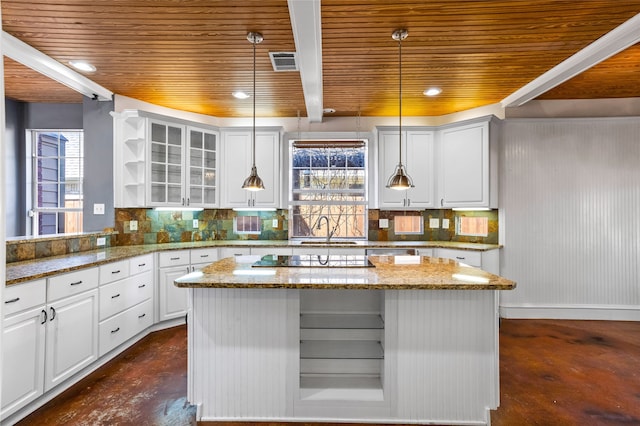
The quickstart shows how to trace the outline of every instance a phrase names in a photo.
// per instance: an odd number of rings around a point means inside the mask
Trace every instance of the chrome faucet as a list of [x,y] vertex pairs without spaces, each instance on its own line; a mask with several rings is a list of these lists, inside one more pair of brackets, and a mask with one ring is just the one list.
[[321,229],[321,223],[322,219],[325,219],[327,228],[326,241],[328,244],[330,241],[330,239],[333,234],[330,230],[329,220],[328,216],[324,215],[323,215],[318,218],[316,229]]

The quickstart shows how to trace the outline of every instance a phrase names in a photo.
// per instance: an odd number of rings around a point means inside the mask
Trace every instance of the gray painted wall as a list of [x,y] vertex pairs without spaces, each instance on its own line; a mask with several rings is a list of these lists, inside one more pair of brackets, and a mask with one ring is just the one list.
[[[85,171],[84,192],[85,196],[83,228],[85,232],[102,231],[105,227],[114,227],[113,188],[113,133],[112,118],[109,113],[113,108],[113,102],[100,102],[85,98],[83,104],[67,104],[25,103],[5,99],[6,119],[5,133],[6,157],[5,161],[6,197],[7,206],[6,213],[6,237],[27,235],[25,220],[27,207],[26,192],[25,194],[27,169],[25,129],[84,129],[85,135]],[[105,215],[93,215],[93,203],[105,203]]]
[[24,117],[25,104],[11,99],[5,99],[5,190],[6,198],[5,221],[6,237],[12,237],[26,234],[26,225],[25,221],[26,211],[25,177],[26,173],[26,157]]
[[[108,227],[114,227],[115,221],[113,180],[113,122],[110,114],[114,106],[113,102],[96,101],[85,97],[83,101],[83,117],[85,160],[84,203],[83,226],[85,232],[101,231]],[[100,203],[105,205],[105,215],[93,215],[94,203]]]

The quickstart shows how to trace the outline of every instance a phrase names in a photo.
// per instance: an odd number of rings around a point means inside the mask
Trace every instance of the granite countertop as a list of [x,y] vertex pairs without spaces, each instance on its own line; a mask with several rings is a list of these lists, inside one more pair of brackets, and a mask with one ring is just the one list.
[[464,266],[454,260],[421,256],[370,256],[369,258],[375,267],[350,268],[306,267],[252,267],[253,260],[248,258],[246,262],[239,262],[234,258],[226,258],[215,262],[196,272],[183,276],[175,281],[175,286],[190,288],[259,288],[302,289],[357,289],[406,290],[510,290],[516,288],[516,283],[473,267]]
[[[88,267],[96,266],[150,253],[171,250],[228,247],[328,247],[320,241],[316,244],[303,244],[299,241],[239,240],[235,241],[214,241],[154,244],[131,246],[121,246],[26,261],[9,263],[6,267],[6,285],[10,285],[47,277],[52,275],[69,272]],[[501,245],[451,242],[425,241],[406,241],[396,242],[374,241],[358,241],[357,244],[341,243],[334,241],[330,247],[359,248],[447,248],[463,250],[486,251],[500,248]]]

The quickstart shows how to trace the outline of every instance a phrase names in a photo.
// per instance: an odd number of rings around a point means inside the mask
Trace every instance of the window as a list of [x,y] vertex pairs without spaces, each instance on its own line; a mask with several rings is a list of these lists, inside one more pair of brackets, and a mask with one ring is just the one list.
[[51,131],[45,131],[31,130],[32,182],[31,193],[32,197],[30,215],[33,219],[32,228],[33,235],[41,235],[82,232],[83,188],[83,131],[79,130]]
[[[292,141],[290,151],[290,168],[291,172],[290,187],[290,211],[289,232],[291,238],[306,238],[311,237],[326,238],[327,233],[333,238],[356,239],[365,239],[367,230],[367,148],[364,140],[351,140],[349,141]],[[327,216],[327,221],[321,219]]]

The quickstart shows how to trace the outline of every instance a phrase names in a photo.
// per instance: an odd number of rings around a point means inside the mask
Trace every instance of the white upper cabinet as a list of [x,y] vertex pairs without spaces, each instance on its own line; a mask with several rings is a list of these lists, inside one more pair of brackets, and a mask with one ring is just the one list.
[[119,114],[114,113],[114,183],[115,207],[218,207],[218,172],[217,157],[219,133],[215,130],[192,126],[170,118],[163,119],[153,116],[142,115],[137,111],[125,111]]
[[252,192],[242,189],[243,182],[249,176],[251,169],[251,147],[252,129],[226,129],[222,131],[223,178],[221,208],[278,208],[280,203],[280,194],[282,182],[280,174],[280,129],[256,129],[256,149],[255,158],[258,175],[263,179],[265,190]]
[[440,130],[439,151],[439,172],[438,176],[440,201],[438,206],[443,208],[462,207],[476,208],[483,207],[497,207],[497,174],[496,164],[497,156],[492,156],[490,149],[489,120],[485,117],[483,120],[461,125],[460,124],[448,126]]
[[415,187],[404,191],[395,190],[386,187],[387,181],[394,172],[399,160],[399,149],[398,140],[400,136],[398,130],[378,130],[378,182],[379,208],[386,209],[396,208],[401,209],[423,209],[436,207],[434,192],[435,188],[434,177],[434,132],[430,130],[410,130],[402,131],[403,144],[402,151],[403,156],[402,160],[408,174],[412,178]]

